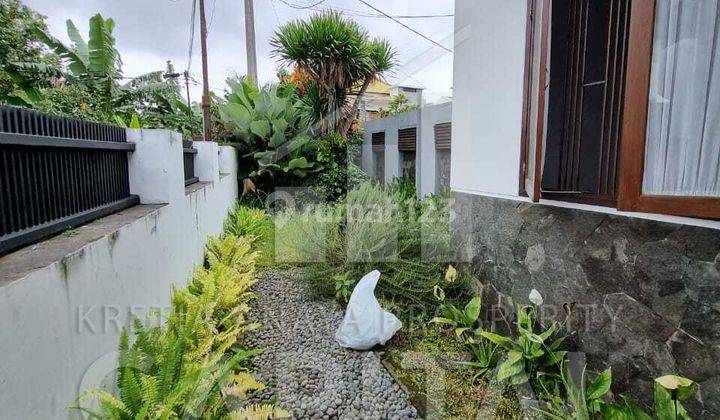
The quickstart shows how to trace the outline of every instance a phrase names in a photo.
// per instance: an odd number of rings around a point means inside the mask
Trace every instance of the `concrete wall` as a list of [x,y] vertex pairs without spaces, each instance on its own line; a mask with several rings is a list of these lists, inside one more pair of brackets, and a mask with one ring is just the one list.
[[[697,418],[718,418],[720,414],[720,229],[683,225],[567,208],[561,208],[472,194],[455,193],[454,243],[458,251],[458,260],[469,261],[484,291],[483,304],[488,308],[494,304],[509,309],[507,303],[528,304],[528,293],[535,288],[544,296],[545,318],[564,318],[563,303],[576,302],[570,326],[577,334],[573,343],[578,351],[585,352],[591,369],[613,368],[613,390],[617,393],[629,393],[647,402],[652,401],[652,382],[655,377],[675,373],[695,380],[700,386],[698,396],[686,404]],[[505,313],[512,317],[512,309]]]
[[418,195],[423,196],[436,192],[435,179],[435,157],[434,124],[451,121],[452,115],[452,102],[424,107],[420,110],[395,115],[366,122],[362,150],[362,166],[367,174],[373,175],[375,170],[372,159],[372,134],[378,132],[385,132],[385,181],[390,182],[400,176],[400,154],[398,150],[398,130],[411,127],[417,127],[417,145],[416,184]]
[[524,65],[527,0],[457,0],[455,4],[455,33],[465,35],[458,40],[454,50],[453,112],[451,188],[456,191],[479,192],[518,196],[518,179],[520,159]]
[[[5,256],[0,261],[0,272],[12,267],[17,268],[24,258],[29,266],[27,272],[0,283],[0,319],[4,320],[0,334],[0,418],[56,419],[79,416],[77,412],[67,409],[77,401],[80,386],[89,369],[100,361],[115,364],[120,327],[127,324],[130,312],[143,318],[151,309],[168,308],[172,284],[186,284],[195,266],[203,261],[203,250],[208,236],[221,233],[224,218],[237,199],[236,161],[234,149],[211,143],[196,143],[196,174],[205,183],[185,188],[183,181],[181,136],[164,130],[130,130],[129,139],[137,145],[130,158],[131,192],[139,195],[143,204],[77,229],[77,236],[65,238],[60,236]],[[72,251],[48,262],[47,256],[69,246]]]
[[418,190],[420,197],[437,192],[436,179],[436,154],[434,132],[434,126],[439,123],[447,122],[452,120],[452,102],[428,106],[421,109],[421,127],[419,131],[418,158],[419,162],[418,171]]

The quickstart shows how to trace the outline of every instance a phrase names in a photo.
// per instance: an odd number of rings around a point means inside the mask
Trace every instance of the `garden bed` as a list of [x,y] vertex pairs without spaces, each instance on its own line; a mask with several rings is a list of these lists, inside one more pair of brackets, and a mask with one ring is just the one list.
[[[526,418],[513,392],[503,393],[501,384],[483,379],[476,379],[473,369],[462,366],[458,362],[468,360],[469,355],[452,335],[434,326],[423,326],[411,324],[404,326],[388,344],[384,357],[384,362],[397,381],[405,387],[413,404],[424,418],[430,416],[434,418],[451,419],[487,418],[514,420]],[[438,386],[440,376],[444,382],[442,389],[433,389],[433,385]],[[428,383],[428,378],[432,378],[432,383]]]

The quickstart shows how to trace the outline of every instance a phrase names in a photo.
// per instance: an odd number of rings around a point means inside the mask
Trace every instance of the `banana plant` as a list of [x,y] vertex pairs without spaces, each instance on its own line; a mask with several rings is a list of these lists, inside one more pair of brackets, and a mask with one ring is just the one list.
[[255,177],[268,173],[272,175],[277,172],[281,172],[303,178],[308,174],[322,170],[322,167],[308,158],[316,148],[316,144],[308,135],[309,122],[307,108],[297,97],[293,90],[274,85],[266,86],[260,89],[239,76],[226,80],[231,91],[227,98],[227,102],[219,107],[222,121],[228,129],[254,151],[250,155],[257,161],[258,169],[249,175]]
[[69,79],[79,81],[101,94],[106,104],[110,104],[118,86],[117,80],[121,74],[121,61],[119,53],[115,46],[115,39],[112,34],[115,24],[112,18],[104,19],[99,13],[89,20],[88,42],[82,37],[72,20],[66,20],[67,34],[73,44],[69,46],[42,29],[35,27],[34,34],[63,59],[69,71],[65,76]]

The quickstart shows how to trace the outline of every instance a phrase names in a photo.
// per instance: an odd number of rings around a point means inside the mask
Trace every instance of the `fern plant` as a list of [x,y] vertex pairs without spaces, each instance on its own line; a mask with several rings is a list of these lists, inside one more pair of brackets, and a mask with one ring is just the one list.
[[207,249],[208,268],[198,269],[187,288],[173,289],[170,313],[164,325],[147,328],[138,320],[134,321],[135,339],[132,343],[128,332],[123,330],[120,340],[116,395],[101,389],[83,398],[94,398],[100,409],[80,408],[93,418],[126,419],[177,418],[272,418],[284,416],[285,412],[270,406],[249,406],[233,412],[236,407],[242,407],[250,392],[263,389],[263,385],[242,368],[242,364],[260,352],[242,348],[242,337],[258,325],[246,322],[251,298],[257,252],[251,251],[253,238],[244,236],[239,237],[231,234],[218,238],[210,238]]
[[274,261],[274,229],[273,222],[269,215],[263,210],[238,204],[229,214],[224,225],[224,230],[225,234],[233,235],[238,237],[243,236],[247,236],[253,238],[253,249],[258,251],[258,265],[261,267],[268,267],[273,265]]
[[253,238],[245,236],[240,237],[230,234],[219,237],[210,237],[206,249],[207,260],[211,268],[221,265],[225,265],[239,272],[243,272],[253,274],[255,270],[255,264],[258,256],[257,251],[252,251]]
[[248,236],[256,239],[256,240],[265,238],[271,233],[272,225],[271,219],[264,210],[250,207],[238,204],[229,214],[224,224],[224,233],[237,236]]

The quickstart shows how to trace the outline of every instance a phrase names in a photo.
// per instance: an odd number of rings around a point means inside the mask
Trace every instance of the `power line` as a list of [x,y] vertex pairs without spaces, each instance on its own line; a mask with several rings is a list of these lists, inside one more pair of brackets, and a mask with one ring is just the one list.
[[306,9],[311,9],[320,5],[326,1],[328,0],[319,0],[313,4],[304,6],[291,3],[285,0],[278,0],[290,7],[296,9],[301,9],[299,10]]
[[196,6],[197,0],[193,0],[192,5],[190,23],[190,37],[188,49],[188,57],[186,71],[189,71],[192,61],[193,50],[194,42],[195,24]]
[[389,17],[399,19],[414,19],[439,18],[443,18],[454,17],[454,14],[446,14],[424,15],[391,15],[387,16],[382,14],[360,14],[357,16],[372,18],[385,18]]
[[213,0],[213,1],[210,18],[209,20],[207,32],[209,34],[211,30],[214,20],[216,4],[216,0]]
[[[388,16],[380,13],[369,13],[349,8],[332,5],[333,6],[327,6],[328,9],[342,11],[344,15],[357,17],[370,18],[388,18]],[[418,19],[441,18],[455,17],[453,13],[449,13],[447,14],[435,14],[413,15],[389,15],[390,17],[398,19]],[[322,11],[325,9],[319,7],[309,6],[304,7],[296,5],[291,5],[286,1],[278,0],[290,7],[298,9],[306,9],[308,8],[317,11]],[[274,9],[274,0],[272,0],[273,7]]]
[[347,15],[360,17],[373,18],[388,18],[388,16],[399,19],[431,18],[441,18],[454,17],[454,13],[442,14],[433,14],[411,15],[387,15],[379,13],[369,13],[357,10],[344,7],[336,6],[328,6],[329,8],[343,11]]
[[357,0],[359,1],[377,12],[382,14],[402,26],[432,43],[447,51],[448,52],[453,53],[453,51],[429,37],[414,29],[404,23],[393,17],[389,15],[383,11],[373,6],[365,0]]

